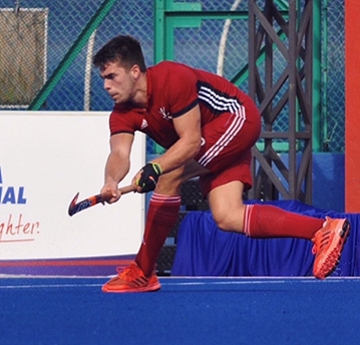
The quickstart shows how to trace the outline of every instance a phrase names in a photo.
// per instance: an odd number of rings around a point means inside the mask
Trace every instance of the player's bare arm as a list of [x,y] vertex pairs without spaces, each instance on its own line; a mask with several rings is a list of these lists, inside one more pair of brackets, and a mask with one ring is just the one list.
[[116,202],[120,198],[121,194],[118,188],[118,183],[126,176],[129,171],[130,167],[130,154],[132,145],[134,138],[133,134],[125,133],[119,133],[111,136],[110,141],[110,152],[107,159],[105,167],[104,185],[101,190],[101,193],[111,195],[107,201],[109,203]]
[[147,192],[155,189],[159,176],[162,174],[170,172],[184,165],[193,159],[199,151],[201,146],[201,123],[199,106],[197,104],[193,109],[173,120],[174,126],[179,138],[175,144],[167,150],[167,152],[144,166],[136,175],[133,180],[133,182],[137,187],[137,192]]

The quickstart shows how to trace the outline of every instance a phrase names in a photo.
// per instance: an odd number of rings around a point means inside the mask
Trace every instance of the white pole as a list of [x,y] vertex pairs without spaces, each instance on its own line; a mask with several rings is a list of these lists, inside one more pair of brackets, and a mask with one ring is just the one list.
[[[226,19],[225,22],[219,46],[218,62],[217,67],[217,74],[221,76],[223,75],[224,60],[226,43],[229,30],[231,23],[231,19]],[[235,0],[230,10],[235,11],[241,2],[243,0]]]
[[92,59],[94,48],[96,29],[92,34],[89,39],[87,52],[86,59],[85,69],[84,90],[84,110],[86,111],[90,111],[91,105],[91,81],[92,63]]

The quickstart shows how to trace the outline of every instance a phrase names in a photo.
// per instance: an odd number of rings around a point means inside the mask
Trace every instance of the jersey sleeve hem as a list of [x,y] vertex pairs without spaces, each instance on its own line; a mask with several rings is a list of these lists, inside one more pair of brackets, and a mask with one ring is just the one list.
[[195,99],[194,101],[180,111],[172,114],[172,117],[175,118],[180,116],[186,113],[192,109],[197,105],[199,104],[198,99]]
[[111,133],[111,136],[118,134],[125,133],[134,135],[134,132],[130,131],[123,130],[121,131],[116,131]]

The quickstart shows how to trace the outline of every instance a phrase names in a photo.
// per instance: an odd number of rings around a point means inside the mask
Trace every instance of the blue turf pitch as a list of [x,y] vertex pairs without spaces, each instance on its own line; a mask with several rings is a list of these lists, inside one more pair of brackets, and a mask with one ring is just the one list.
[[360,340],[360,279],[330,279],[319,281],[312,278],[301,279],[273,278],[161,278],[162,288],[159,292],[136,294],[103,294],[100,287],[108,278],[4,278],[0,279],[1,312],[0,325],[0,345],[41,345],[47,345],[136,344],[155,345],[250,344],[307,344],[358,344]]

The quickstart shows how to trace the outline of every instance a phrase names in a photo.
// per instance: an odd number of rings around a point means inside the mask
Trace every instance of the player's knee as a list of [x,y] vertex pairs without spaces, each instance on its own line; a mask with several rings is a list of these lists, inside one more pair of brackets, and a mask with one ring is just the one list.
[[238,217],[234,216],[236,215],[231,215],[227,212],[224,212],[220,213],[216,213],[213,217],[216,224],[218,228],[224,231],[235,232],[242,232],[242,224]]
[[214,220],[218,228],[224,231],[233,232],[238,232],[242,233],[243,231],[243,213],[241,209],[239,209],[233,210],[229,208],[225,208],[222,210],[216,210],[218,211],[212,213],[213,217]]

